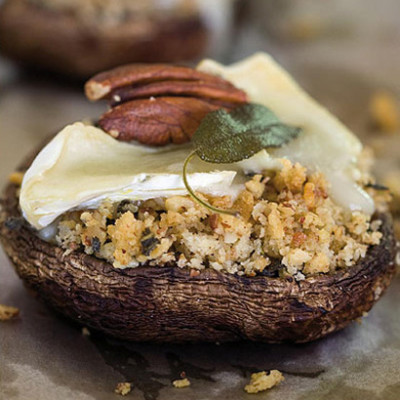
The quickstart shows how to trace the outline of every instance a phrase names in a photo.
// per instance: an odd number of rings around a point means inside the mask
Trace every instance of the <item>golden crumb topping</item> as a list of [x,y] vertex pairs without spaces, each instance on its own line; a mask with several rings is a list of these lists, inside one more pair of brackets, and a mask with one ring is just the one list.
[[105,203],[97,210],[77,211],[65,214],[58,224],[57,242],[68,251],[83,247],[86,253],[108,260],[117,268],[134,267],[144,264],[158,266],[174,263],[179,267],[200,270],[206,268],[252,276],[260,273],[275,276],[291,275],[300,281],[308,275],[331,272],[337,269],[350,267],[364,257],[369,246],[378,244],[382,235],[379,231],[380,222],[359,211],[350,212],[335,204],[328,195],[327,183],[321,173],[308,174],[303,166],[283,160],[284,167],[278,171],[255,175],[249,178],[236,200],[229,196],[215,197],[198,193],[206,201],[218,208],[238,210],[238,215],[217,214],[197,203],[189,196],[175,196],[138,202],[123,201],[117,204]]

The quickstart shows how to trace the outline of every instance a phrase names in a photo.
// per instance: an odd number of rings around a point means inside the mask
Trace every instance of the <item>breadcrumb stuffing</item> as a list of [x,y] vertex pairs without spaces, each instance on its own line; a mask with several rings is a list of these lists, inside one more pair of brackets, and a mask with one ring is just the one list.
[[[107,260],[117,268],[136,267],[143,264],[162,267],[172,262],[180,268],[200,271],[209,268],[234,274],[253,276],[267,271],[273,261],[279,260],[286,268],[273,272],[280,276],[290,275],[300,280],[309,275],[329,273],[337,269],[350,267],[366,255],[369,246],[379,244],[382,235],[379,229],[380,224],[361,212],[350,212],[335,204],[329,196],[327,183],[321,173],[307,174],[306,168],[283,158],[283,168],[277,171],[254,175],[244,184],[244,189],[235,200],[228,196],[215,197],[198,193],[198,195],[215,207],[238,210],[239,215],[216,214],[193,200],[190,196],[176,196],[133,202],[126,200],[116,204],[104,202],[98,210],[75,211],[64,215],[58,223],[57,243],[69,252],[82,247],[85,252]],[[368,180],[365,174],[362,180]]]
[[131,383],[127,382],[121,382],[119,383],[118,383],[114,391],[117,394],[124,396],[128,395],[131,391],[132,390],[132,386]]
[[191,383],[188,378],[184,378],[182,379],[174,380],[172,383],[175,388],[185,388],[190,386],[191,384]]
[[11,306],[8,306],[0,304],[0,321],[7,321],[12,319],[19,315],[19,309]]
[[244,390],[249,394],[253,394],[270,389],[280,384],[284,379],[284,378],[281,372],[277,370],[271,370],[269,374],[264,371],[257,373],[253,373],[251,376],[250,383],[245,386]]

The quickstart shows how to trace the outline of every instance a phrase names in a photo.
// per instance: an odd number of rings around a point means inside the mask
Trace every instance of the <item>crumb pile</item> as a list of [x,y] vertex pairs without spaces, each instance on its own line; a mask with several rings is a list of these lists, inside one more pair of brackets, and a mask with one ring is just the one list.
[[250,383],[246,385],[244,389],[247,393],[252,394],[267,390],[272,388],[280,384],[284,379],[284,378],[281,372],[277,370],[271,370],[269,374],[264,371],[257,373],[252,373]]
[[174,380],[172,383],[175,388],[185,388],[190,386],[191,385],[190,381],[186,378],[181,378],[183,379]]
[[127,382],[121,382],[119,383],[118,383],[114,391],[117,394],[124,396],[128,395],[131,391],[132,390],[132,386],[131,383]]
[[12,319],[19,315],[19,309],[11,306],[8,306],[0,304],[0,321],[7,321]]
[[245,188],[234,202],[229,196],[215,197],[200,195],[211,204],[220,208],[237,210],[240,215],[236,216],[215,213],[197,203],[189,196],[176,196],[139,202],[123,201],[117,204],[105,202],[96,210],[75,211],[65,214],[58,223],[57,243],[69,252],[81,248],[88,254],[107,260],[117,268],[136,267],[142,264],[160,266],[174,263],[180,267],[197,271],[205,268],[251,276],[258,274],[273,276],[291,275],[300,280],[309,274],[326,273],[351,266],[365,256],[369,245],[378,244],[382,235],[379,231],[380,220],[371,221],[370,217],[360,212],[348,212],[334,203],[328,195],[327,184],[321,173],[307,174],[306,168],[285,159],[281,170],[251,177],[245,184]]

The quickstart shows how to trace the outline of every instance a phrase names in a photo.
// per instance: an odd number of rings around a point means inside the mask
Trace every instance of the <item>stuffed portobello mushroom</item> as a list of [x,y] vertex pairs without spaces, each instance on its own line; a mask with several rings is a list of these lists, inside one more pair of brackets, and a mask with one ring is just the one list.
[[395,246],[391,218],[387,210],[387,193],[376,186],[368,170],[369,161],[358,139],[337,120],[313,100],[267,54],[258,54],[237,64],[225,67],[211,60],[203,61],[196,69],[166,65],[129,65],[99,74],[87,82],[85,89],[89,100],[107,99],[111,107],[93,124],[77,123],[67,126],[22,165],[20,171],[24,173],[22,184],[10,183],[4,194],[1,215],[1,238],[4,248],[20,277],[48,304],[65,315],[85,325],[119,338],[136,341],[180,342],[249,340],[272,342],[305,342],[317,339],[342,328],[368,311],[384,292],[395,273]]

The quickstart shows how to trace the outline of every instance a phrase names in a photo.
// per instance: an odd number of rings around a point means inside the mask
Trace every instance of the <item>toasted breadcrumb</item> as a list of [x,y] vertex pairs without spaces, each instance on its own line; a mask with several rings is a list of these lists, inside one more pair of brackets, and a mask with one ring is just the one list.
[[398,105],[397,100],[392,94],[385,91],[380,91],[375,93],[372,97],[370,101],[370,112],[372,120],[374,124],[380,131],[388,133],[394,133],[400,129],[400,111]]
[[19,309],[11,306],[8,306],[0,304],[0,321],[7,321],[14,318],[19,315]]
[[128,395],[131,391],[132,390],[132,386],[131,383],[127,382],[121,382],[119,383],[118,383],[114,391],[117,394],[124,396]]
[[15,184],[19,186],[22,184],[23,176],[24,178],[24,173],[22,172],[14,172],[9,175],[9,182]]
[[[241,215],[216,214],[193,200],[190,196],[175,196],[138,202],[104,203],[96,210],[75,211],[65,214],[59,222],[56,240],[65,250],[83,247],[85,252],[107,260],[117,268],[136,267],[143,264],[162,267],[172,262],[180,268],[187,268],[194,277],[196,272],[208,268],[234,274],[254,276],[267,270],[273,259],[279,259],[286,268],[278,274],[291,275],[300,281],[309,275],[324,274],[353,265],[365,256],[369,246],[378,244],[382,235],[377,224],[369,216],[358,211],[350,212],[335,204],[329,196],[327,183],[321,173],[307,174],[307,169],[297,163],[293,165],[288,159],[282,159],[282,170],[255,175],[246,182],[243,190],[236,199],[226,196],[219,197],[197,194],[217,208],[238,210]],[[370,193],[376,198],[380,196],[373,188],[369,188]],[[367,173],[361,173],[363,181],[369,182]]]
[[281,372],[277,370],[271,370],[269,374],[264,371],[257,373],[253,373],[251,376],[250,383],[245,386],[244,390],[248,393],[252,394],[256,393],[270,389],[279,384],[284,380],[284,378]]
[[174,380],[172,383],[175,388],[185,388],[190,386],[191,384],[191,383],[188,378],[184,378],[182,379]]

